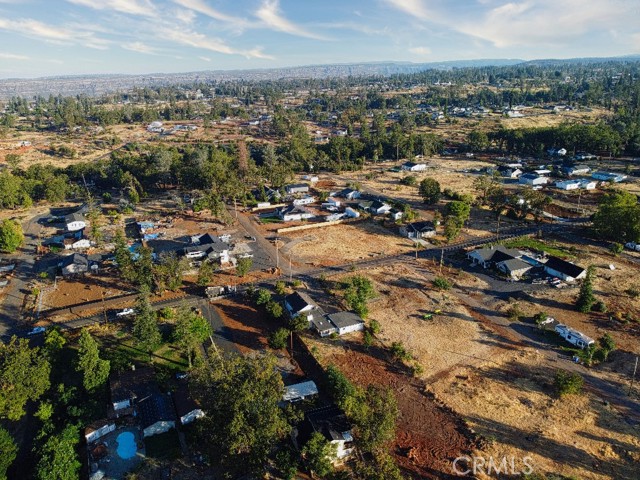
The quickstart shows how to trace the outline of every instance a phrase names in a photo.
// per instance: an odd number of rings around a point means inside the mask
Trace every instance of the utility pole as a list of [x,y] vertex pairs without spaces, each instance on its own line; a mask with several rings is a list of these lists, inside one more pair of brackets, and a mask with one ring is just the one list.
[[279,241],[278,237],[275,238],[276,254],[276,270],[279,271]]
[[291,255],[289,255],[289,280],[291,284],[292,282],[292,274],[291,259]]
[[439,274],[442,275],[443,258],[444,254],[444,249],[441,249],[441,254],[439,270]]
[[631,395],[631,391],[632,392],[636,374],[638,366],[638,356],[636,356],[636,359],[634,368],[630,385],[628,395]]

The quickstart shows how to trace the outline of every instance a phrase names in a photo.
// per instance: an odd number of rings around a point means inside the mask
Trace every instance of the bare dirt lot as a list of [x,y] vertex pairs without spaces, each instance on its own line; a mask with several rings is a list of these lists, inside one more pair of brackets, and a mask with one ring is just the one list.
[[[528,456],[535,473],[555,473],[582,479],[637,479],[637,466],[640,461],[638,427],[632,427],[615,411],[589,393],[558,399],[553,392],[553,370],[543,364],[544,355],[535,350],[527,348],[517,351],[503,350],[502,354],[495,353],[490,361],[477,368],[459,366],[429,386],[436,396],[464,418],[483,440],[475,455],[498,459],[515,457],[516,469],[524,469],[522,459]],[[496,478],[479,474],[478,478]]]
[[290,255],[294,261],[316,266],[325,265],[335,265],[374,257],[378,255],[383,255],[407,252],[413,248],[412,242],[370,220],[365,220],[351,224],[342,224],[314,230],[297,232],[287,234],[291,246],[287,245],[282,249],[284,254]]

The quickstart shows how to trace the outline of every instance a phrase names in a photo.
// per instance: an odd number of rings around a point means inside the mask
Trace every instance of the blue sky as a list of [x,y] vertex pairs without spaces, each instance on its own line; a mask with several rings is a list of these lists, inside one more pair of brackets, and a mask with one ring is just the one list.
[[424,62],[484,58],[564,58],[588,56],[613,56],[640,53],[640,0],[0,0],[0,78],[72,74],[181,72],[202,70],[258,68],[345,62],[398,61]]

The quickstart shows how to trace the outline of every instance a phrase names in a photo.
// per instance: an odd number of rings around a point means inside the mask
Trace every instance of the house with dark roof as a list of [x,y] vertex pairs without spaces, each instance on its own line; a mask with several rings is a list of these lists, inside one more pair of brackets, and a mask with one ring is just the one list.
[[183,249],[183,255],[191,259],[203,259],[218,260],[222,263],[227,263],[230,261],[229,254],[230,245],[219,237],[206,233],[205,234],[191,237],[192,245],[188,246]]
[[406,162],[401,165],[401,169],[405,171],[416,172],[421,171],[425,171],[427,168],[427,164],[425,163]]
[[63,257],[61,261],[58,264],[64,277],[68,277],[85,273],[89,270],[89,262],[87,257],[80,254],[74,253],[74,254]]
[[289,313],[292,318],[305,313],[309,312],[315,308],[316,308],[316,304],[313,301],[309,295],[304,292],[297,291],[293,293],[286,296],[284,300],[284,304],[286,309]]
[[132,408],[136,403],[148,397],[158,390],[155,381],[155,376],[153,368],[149,367],[144,367],[136,368],[135,366],[130,369],[117,373],[111,375],[109,380],[111,400],[111,404],[116,416],[132,413]]
[[433,222],[427,221],[417,221],[419,222],[414,222],[403,225],[400,228],[400,234],[405,237],[412,239],[418,239],[427,238],[435,236],[436,232],[435,226]]
[[279,218],[285,222],[296,221],[300,221],[304,219],[309,219],[315,217],[315,215],[303,207],[298,205],[287,205],[289,206],[282,207],[276,210],[276,213]]
[[364,328],[364,321],[355,313],[346,311],[336,312],[338,313],[327,314],[326,317],[329,322],[334,325],[337,334],[341,335],[357,331],[362,331]]
[[337,196],[344,198],[348,200],[353,200],[361,197],[361,192],[357,190],[349,188],[346,188],[339,192],[338,192]]
[[336,453],[335,458],[332,458],[332,463],[338,463],[343,461],[353,454],[355,449],[354,444],[354,439],[352,433],[352,426],[343,411],[334,405],[331,405],[306,412],[304,420],[298,429],[296,441],[300,449],[304,446],[315,432],[321,433],[327,441],[336,447]]
[[484,268],[487,268],[498,263],[508,260],[522,257],[522,252],[516,249],[509,249],[501,245],[498,245],[490,248],[482,248],[473,250],[467,253],[467,258],[471,260],[473,265],[480,265]]
[[181,385],[172,395],[176,413],[181,425],[186,425],[205,415],[199,405],[191,396],[186,385]]
[[64,217],[64,221],[66,226],[67,231],[75,231],[83,229],[87,226],[86,221],[83,215],[78,212],[74,212]]
[[387,214],[391,211],[392,207],[388,204],[379,200],[374,200],[369,208],[369,211],[373,214],[379,214],[377,215]]
[[138,416],[143,432],[143,437],[146,437],[166,432],[175,427],[176,415],[170,396],[167,394],[157,392],[137,403],[137,410]]
[[585,278],[587,273],[586,269],[567,261],[554,256],[549,256],[547,260],[544,264],[544,268],[547,274],[561,279],[561,280],[569,282]]

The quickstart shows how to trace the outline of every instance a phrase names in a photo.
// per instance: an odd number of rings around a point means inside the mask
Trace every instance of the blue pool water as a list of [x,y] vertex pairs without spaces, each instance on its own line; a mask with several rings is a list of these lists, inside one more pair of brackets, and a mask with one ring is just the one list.
[[119,434],[116,440],[118,445],[117,448],[117,453],[121,459],[128,459],[133,458],[136,454],[137,447],[136,446],[134,434],[130,432],[124,432]]

